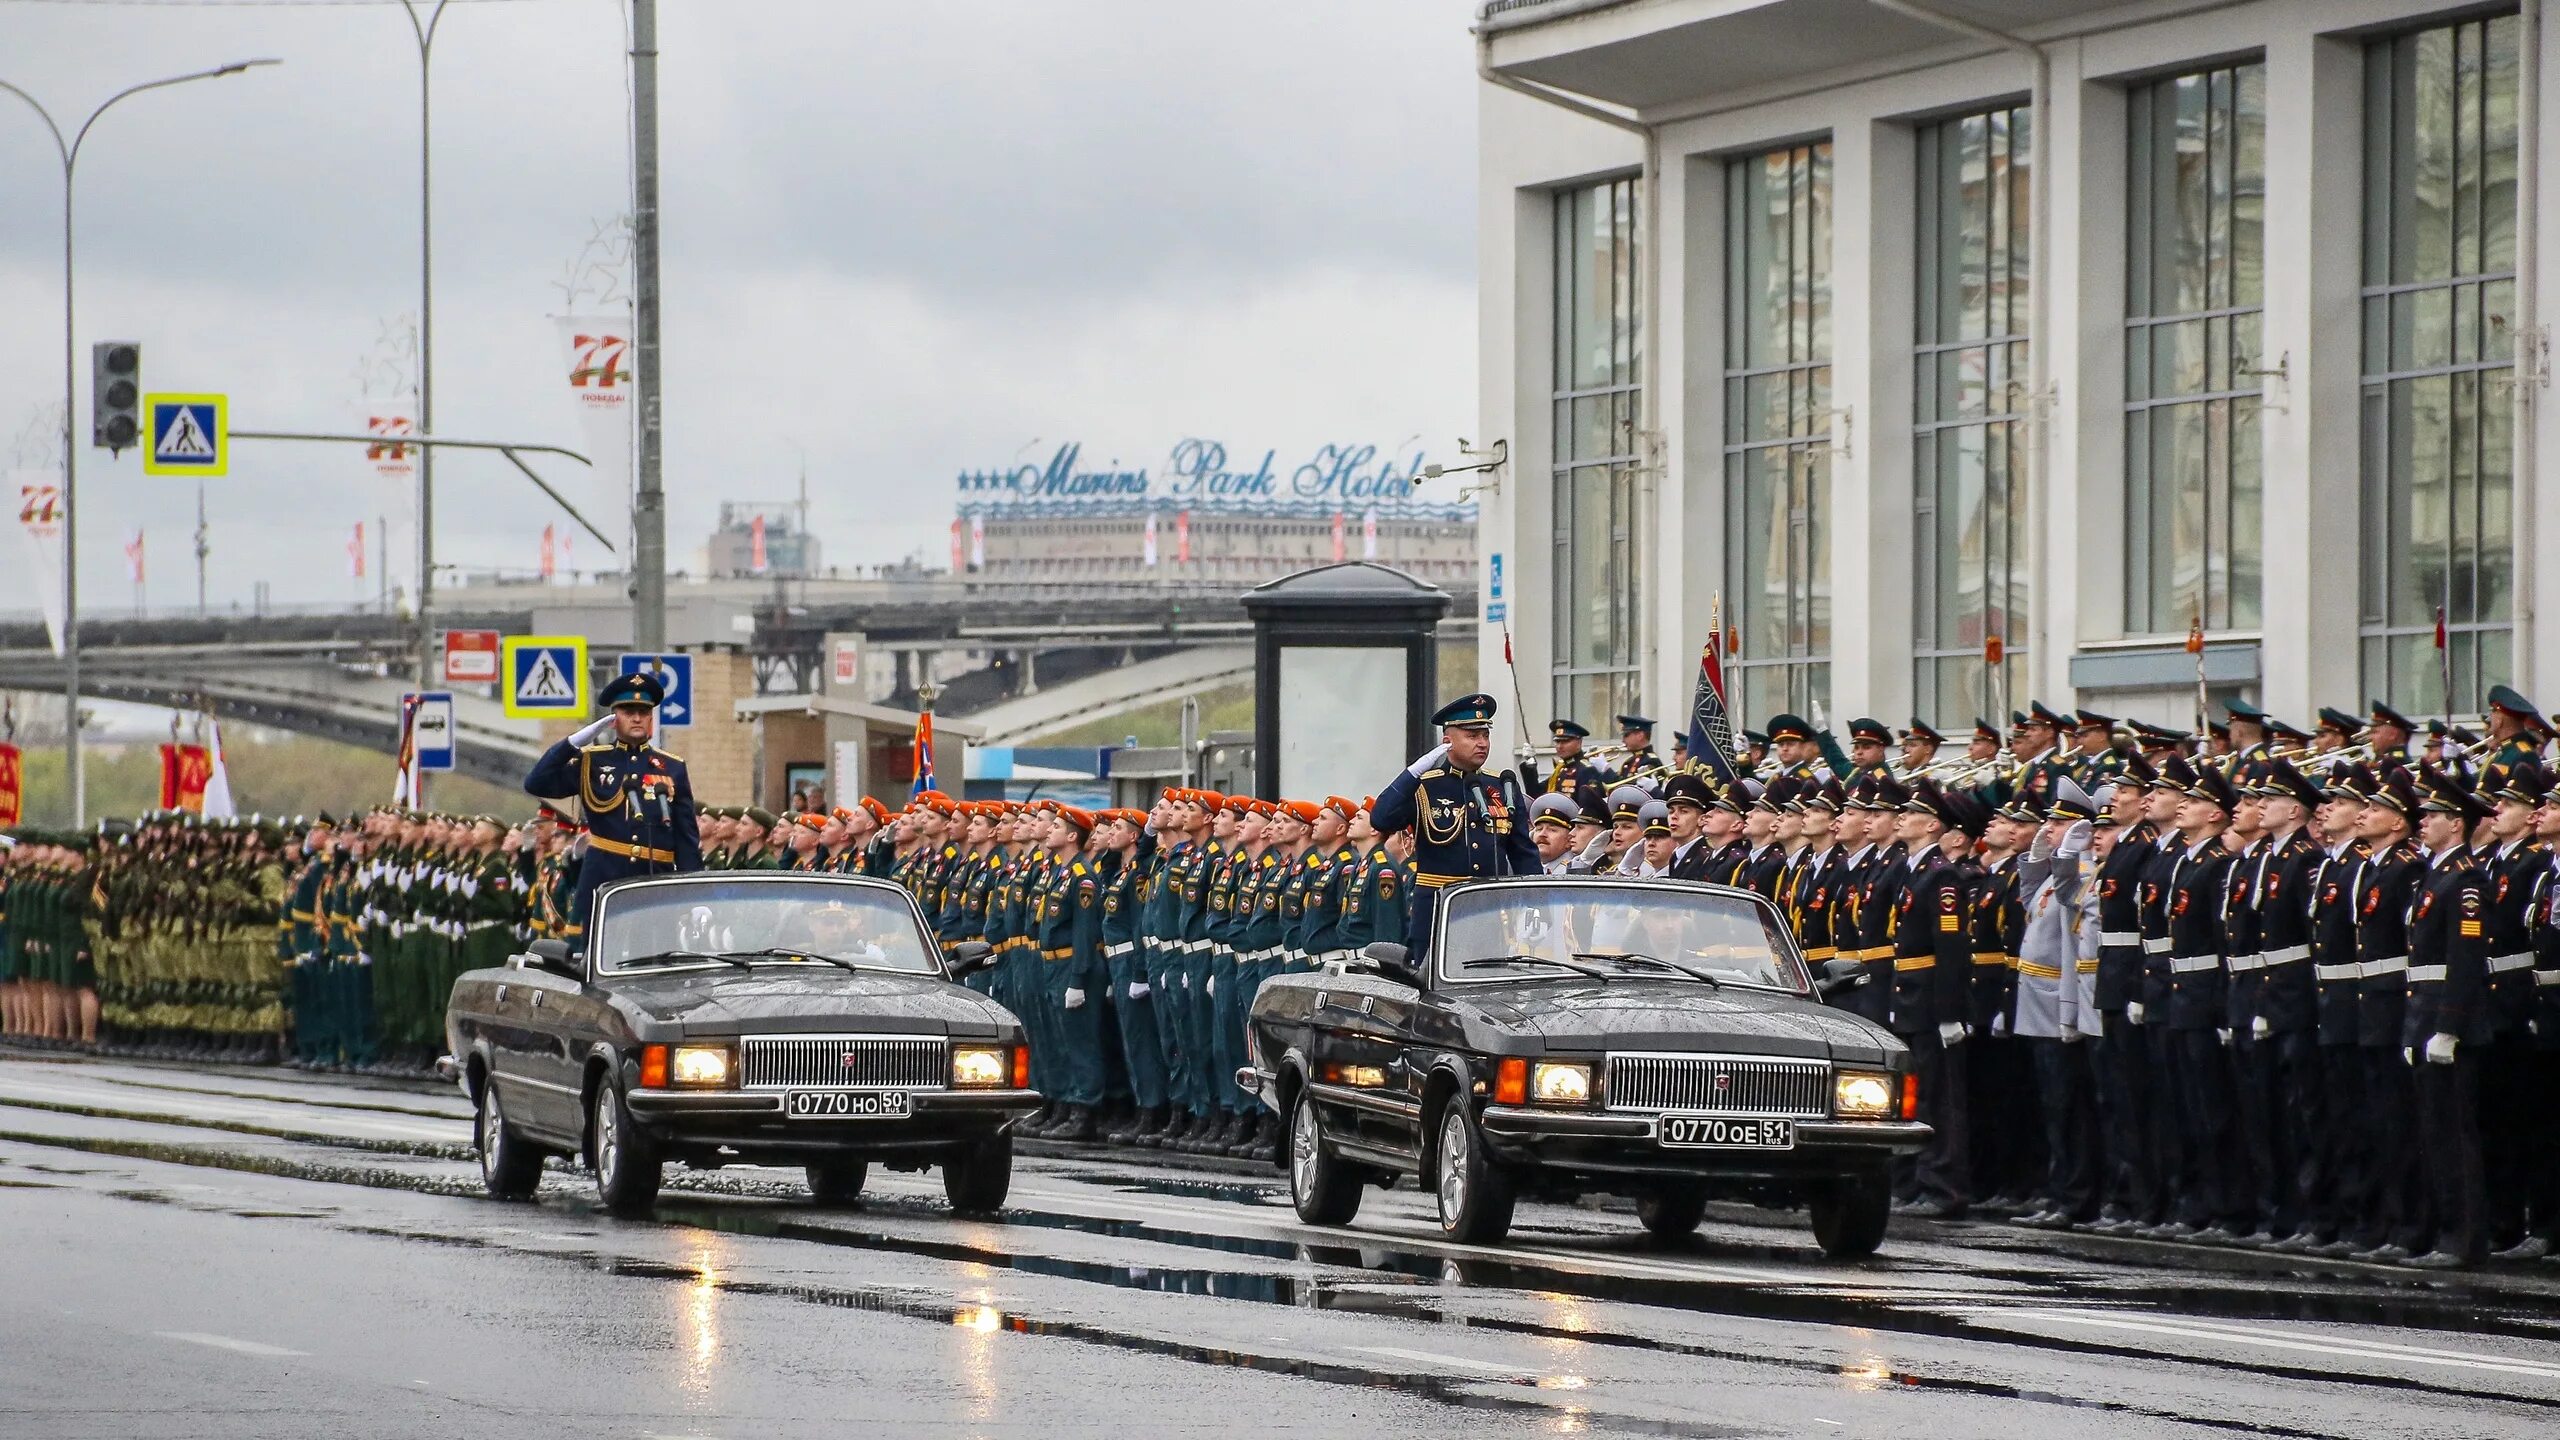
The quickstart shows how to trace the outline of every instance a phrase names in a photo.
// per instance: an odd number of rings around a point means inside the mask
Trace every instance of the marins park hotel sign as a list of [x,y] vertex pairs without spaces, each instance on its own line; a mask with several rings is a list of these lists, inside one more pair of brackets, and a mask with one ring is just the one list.
[[1064,443],[1045,461],[960,473],[956,482],[962,515],[1088,517],[1185,512],[1283,517],[1377,514],[1381,518],[1472,521],[1476,504],[1419,498],[1414,483],[1426,460],[1420,450],[1405,458],[1383,455],[1374,444],[1325,444],[1296,464],[1284,464],[1277,449],[1266,449],[1256,461],[1235,460],[1221,442],[1190,437],[1176,444],[1160,469],[1085,466],[1079,442]]

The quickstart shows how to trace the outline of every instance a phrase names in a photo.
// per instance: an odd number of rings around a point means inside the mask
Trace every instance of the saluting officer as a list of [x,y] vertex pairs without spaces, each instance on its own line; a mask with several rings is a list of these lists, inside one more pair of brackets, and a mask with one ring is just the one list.
[[658,679],[645,673],[619,676],[604,688],[599,701],[611,712],[548,749],[526,777],[525,790],[539,799],[574,802],[583,810],[587,844],[571,912],[582,931],[591,924],[595,890],[613,881],[638,876],[700,870],[702,863],[695,807],[685,762],[651,744],[656,710],[665,697]]
[[[1471,879],[1542,873],[1543,865],[1526,831],[1528,803],[1516,781],[1483,770],[1490,748],[1490,729],[1497,707],[1492,695],[1466,695],[1441,707],[1431,719],[1442,728],[1442,743],[1394,777],[1378,795],[1371,815],[1378,830],[1389,833],[1410,827],[1415,831],[1415,886],[1429,892]],[[1413,903],[1406,928],[1411,961],[1419,966],[1427,958],[1436,908],[1428,894]]]

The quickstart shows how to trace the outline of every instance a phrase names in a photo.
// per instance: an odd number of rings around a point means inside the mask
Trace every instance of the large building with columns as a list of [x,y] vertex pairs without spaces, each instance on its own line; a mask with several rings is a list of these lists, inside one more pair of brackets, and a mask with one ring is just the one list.
[[1725,631],[1735,710],[1751,724],[1782,708],[1963,726],[2037,699],[2184,725],[2195,715],[2199,659],[2216,701],[2244,695],[2289,718],[2385,696],[2412,714],[2477,713],[2490,683],[2560,684],[2560,571],[2560,493],[2534,457],[2560,451],[2548,386],[2555,228],[2536,224],[2556,128],[2542,79],[2560,55],[2540,5],[2307,0],[1496,0],[1479,13],[1482,408],[1512,459],[1479,517],[1488,584],[1481,680],[1508,699],[1515,669],[1533,739],[1547,716],[1684,715],[1710,627]]

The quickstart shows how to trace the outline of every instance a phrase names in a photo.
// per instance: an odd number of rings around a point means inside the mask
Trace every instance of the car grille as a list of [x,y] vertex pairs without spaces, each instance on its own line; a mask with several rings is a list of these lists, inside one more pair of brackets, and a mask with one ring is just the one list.
[[940,1038],[836,1037],[748,1037],[742,1041],[741,1084],[747,1089],[945,1089],[949,1073],[946,1041]]
[[1635,1111],[1695,1111],[1708,1113],[1821,1118],[1830,1114],[1832,1082],[1827,1062],[1704,1055],[1612,1055],[1608,1062],[1607,1109]]

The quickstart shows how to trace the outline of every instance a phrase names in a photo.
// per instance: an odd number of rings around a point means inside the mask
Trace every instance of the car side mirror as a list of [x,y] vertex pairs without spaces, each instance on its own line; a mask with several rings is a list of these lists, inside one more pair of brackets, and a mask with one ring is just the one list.
[[1861,962],[1853,959],[1835,958],[1822,963],[1817,973],[1816,988],[1818,994],[1826,998],[1834,994],[1866,984],[1871,977]]
[[1380,941],[1371,943],[1362,950],[1361,955],[1366,965],[1382,976],[1417,989],[1422,987],[1422,973],[1409,961],[1407,946],[1394,942]]
[[533,941],[529,948],[529,953],[536,965],[545,970],[571,978],[583,978],[583,967],[571,951],[567,942],[556,938],[544,938]]
[[949,975],[955,979],[985,968],[993,962],[994,952],[992,945],[982,941],[962,941],[954,945],[947,967]]

